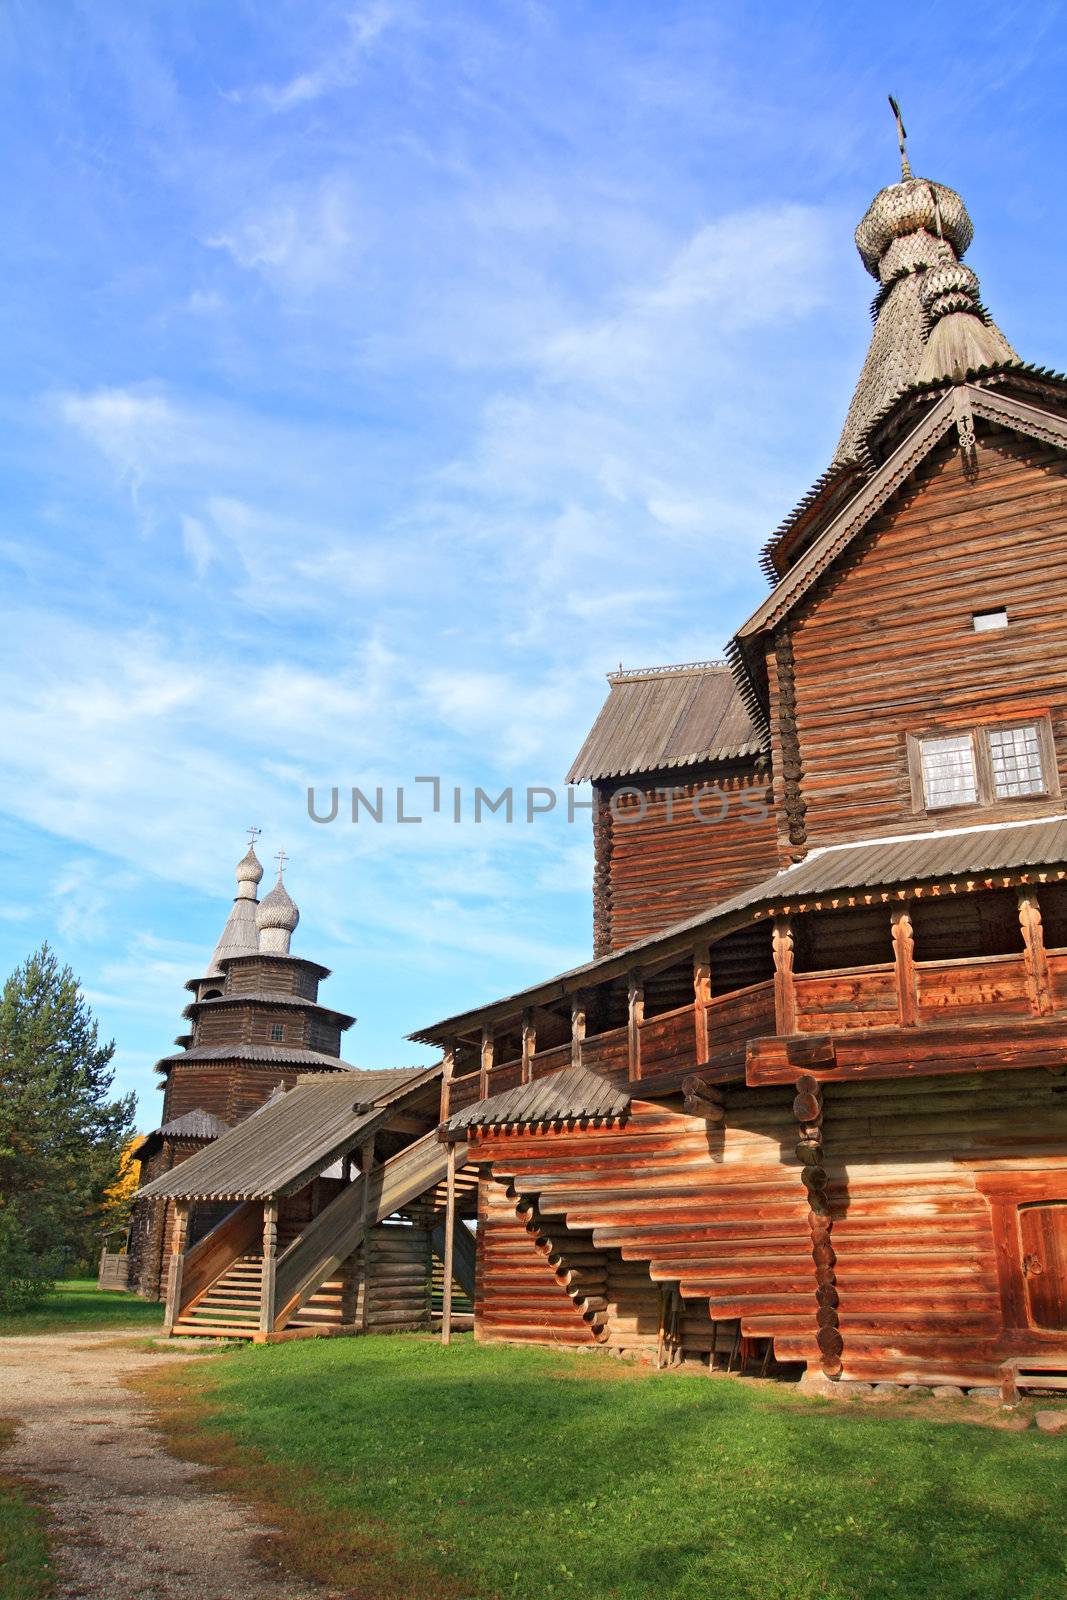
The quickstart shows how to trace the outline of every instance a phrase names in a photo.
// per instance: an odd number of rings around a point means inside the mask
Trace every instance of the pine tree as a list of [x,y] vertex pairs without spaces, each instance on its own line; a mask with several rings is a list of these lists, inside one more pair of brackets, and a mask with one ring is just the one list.
[[64,1268],[93,1258],[107,1209],[107,1193],[119,1174],[123,1146],[133,1128],[134,1096],[112,1099],[114,1041],[102,1045],[95,1020],[70,966],[62,967],[46,943],[7,980],[0,1001],[0,1304],[15,1305],[34,1299]]

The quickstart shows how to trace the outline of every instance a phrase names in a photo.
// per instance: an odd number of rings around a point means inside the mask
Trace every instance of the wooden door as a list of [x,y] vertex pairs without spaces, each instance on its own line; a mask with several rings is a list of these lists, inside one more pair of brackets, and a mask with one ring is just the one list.
[[1019,1219],[1022,1265],[1030,1322],[1037,1327],[1067,1330],[1067,1199],[1021,1205],[1019,1209]]

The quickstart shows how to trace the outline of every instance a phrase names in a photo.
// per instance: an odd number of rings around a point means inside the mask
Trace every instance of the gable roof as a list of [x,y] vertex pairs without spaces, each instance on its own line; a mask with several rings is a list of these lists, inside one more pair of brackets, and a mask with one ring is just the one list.
[[528,1124],[577,1118],[602,1118],[619,1116],[630,1106],[631,1096],[591,1070],[580,1065],[570,1067],[530,1083],[520,1085],[465,1108],[449,1119],[446,1125],[452,1135],[474,1126]]
[[304,1078],[291,1090],[263,1106],[225,1134],[140,1190],[141,1198],[261,1200],[294,1192],[389,1119],[395,1101],[433,1081],[442,1069],[438,1066],[427,1069],[405,1069],[364,1075],[375,1080],[372,1084],[357,1084],[355,1075]]
[[567,776],[568,784],[756,755],[763,747],[725,660],[673,666],[627,670],[609,675],[610,693]]
[[1008,394],[971,382],[952,386],[941,394],[886,460],[864,482],[811,543],[728,644],[727,653],[742,699],[755,725],[766,728],[765,694],[760,669],[750,652],[753,641],[770,628],[776,627],[815,586],[820,578],[913,475],[954,426],[963,432],[976,418],[1067,451],[1067,419],[1056,412],[1039,407]]

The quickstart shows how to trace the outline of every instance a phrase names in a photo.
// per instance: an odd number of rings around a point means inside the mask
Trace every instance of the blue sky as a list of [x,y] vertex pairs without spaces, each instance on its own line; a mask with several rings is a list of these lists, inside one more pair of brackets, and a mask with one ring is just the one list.
[[294,948],[334,968],[323,998],[360,1016],[345,1053],[365,1067],[423,1059],[408,1030],[582,959],[590,949],[589,822],[315,826],[306,816],[306,786],[395,785],[430,772],[464,788],[559,783],[601,702],[609,668],[712,657],[765,590],[754,559],[764,538],[828,462],[866,345],[871,289],[850,237],[873,192],[897,172],[887,90],[902,100],[915,170],[960,189],[976,224],[971,259],[996,320],[1025,358],[1067,368],[1062,306],[1065,30],[1063,6],[610,3],[186,0],[22,2],[0,14],[2,144],[6,159],[0,442],[0,807],[0,967],[7,972],[45,936],[82,976],[147,1128],[157,1120],[152,1066],[179,1029],[183,981],[201,968],[226,915],[247,824],[261,826],[265,859],[284,844],[302,920]]

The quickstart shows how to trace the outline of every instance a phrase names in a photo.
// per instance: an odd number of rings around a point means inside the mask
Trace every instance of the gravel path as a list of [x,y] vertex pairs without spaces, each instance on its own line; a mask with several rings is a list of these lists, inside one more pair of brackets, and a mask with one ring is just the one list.
[[205,1488],[206,1469],[170,1457],[138,1398],[123,1386],[123,1377],[173,1358],[115,1345],[124,1336],[111,1332],[0,1338],[0,1415],[20,1424],[12,1447],[0,1457],[0,1467],[30,1477],[41,1486],[54,1514],[59,1600],[254,1600],[330,1600],[325,1591],[284,1575],[259,1553],[269,1532],[246,1506]]

